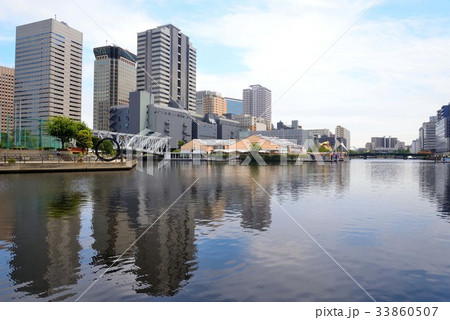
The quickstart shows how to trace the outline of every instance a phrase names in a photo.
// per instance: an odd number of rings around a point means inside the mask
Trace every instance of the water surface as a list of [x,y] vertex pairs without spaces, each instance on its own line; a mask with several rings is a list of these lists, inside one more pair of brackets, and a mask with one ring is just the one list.
[[[0,175],[0,301],[75,301],[104,271],[109,270],[80,300],[85,301],[371,301],[369,297],[317,246],[293,220],[295,220],[339,262],[346,271],[378,301],[450,301],[450,165],[415,161],[353,160],[348,163],[328,164],[324,166],[313,164],[278,166],[241,166],[176,163],[150,175],[138,171],[120,172]],[[143,234],[134,246],[129,246]],[[108,269],[119,256],[119,261]],[[188,189],[174,205],[175,200]]]

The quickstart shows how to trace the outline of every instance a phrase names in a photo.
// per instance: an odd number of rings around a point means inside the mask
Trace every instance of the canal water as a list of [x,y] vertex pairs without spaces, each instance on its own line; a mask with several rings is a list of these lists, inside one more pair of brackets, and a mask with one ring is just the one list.
[[358,301],[419,301],[450,301],[450,165],[415,161],[353,160],[345,163],[255,166],[243,166],[173,163],[150,175],[136,170],[128,172],[71,173],[0,175],[0,301]]

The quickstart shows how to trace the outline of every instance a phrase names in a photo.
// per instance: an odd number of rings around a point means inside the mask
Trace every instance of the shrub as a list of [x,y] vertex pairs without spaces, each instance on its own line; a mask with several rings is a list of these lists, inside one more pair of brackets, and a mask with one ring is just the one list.
[[9,160],[8,158],[8,163],[11,164],[15,164],[16,162],[16,160],[12,158],[10,158]]

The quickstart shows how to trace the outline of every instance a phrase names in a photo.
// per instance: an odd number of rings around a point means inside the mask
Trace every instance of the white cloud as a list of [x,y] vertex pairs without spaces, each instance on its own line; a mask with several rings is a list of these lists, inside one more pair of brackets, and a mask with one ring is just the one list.
[[[449,52],[450,38],[445,32],[449,19],[422,18],[382,19],[381,14],[365,16],[299,80],[300,77],[373,1],[369,0],[261,0],[231,3],[228,11],[201,19],[185,20],[181,30],[190,36],[193,43],[214,44],[227,48],[241,59],[242,71],[221,74],[213,70],[198,69],[197,89],[213,89],[227,96],[239,97],[248,85],[258,83],[272,89],[273,101],[277,101],[296,80],[299,81],[273,106],[273,121],[298,119],[305,128],[326,127],[333,129],[338,123],[351,130],[353,143],[360,147],[374,135],[395,135],[408,143],[418,135],[418,127],[443,104],[447,103],[449,77],[446,72],[450,66]],[[93,47],[103,45],[108,37],[101,28],[114,38],[117,44],[136,52],[136,33],[171,21],[160,21],[144,9],[142,1],[93,1],[81,0],[64,2],[53,0],[38,2],[19,0],[13,2],[0,0],[0,22],[9,22],[15,26],[56,16],[84,33],[83,119],[92,124],[92,109]],[[163,6],[169,13],[173,4],[160,0],[154,0],[155,6]],[[87,12],[82,11],[75,3],[79,3]],[[204,55],[202,59],[215,59]]]
[[[443,104],[447,103],[449,75],[445,72],[450,66],[448,54],[450,47],[450,37],[443,34],[442,29],[449,21],[427,19],[379,20],[368,20],[363,18],[290,90],[273,107],[273,121],[297,119],[306,127],[328,127],[332,130],[338,123],[350,129],[353,134],[352,141],[360,147],[374,135],[390,135],[397,136],[408,143],[418,135],[418,127]],[[372,1],[341,2],[336,6],[334,1],[321,1],[319,6],[310,6],[311,1],[284,1],[282,6],[278,1],[267,1],[264,8],[244,8],[232,14],[198,23],[192,28],[197,38],[213,39],[227,46],[244,49],[243,62],[249,71],[244,74],[216,76],[209,74],[198,74],[198,83],[203,88],[222,86],[224,95],[242,96],[242,88],[258,82],[272,90],[275,102],[347,28]]]
[[139,2],[126,3],[122,1],[109,0],[91,1],[84,0],[70,1],[49,0],[45,1],[28,1],[24,0],[8,1],[0,0],[0,22],[11,22],[14,26],[56,17],[60,21],[65,21],[70,26],[82,32],[83,36],[83,89],[82,114],[83,120],[92,126],[93,104],[93,65],[94,57],[92,51],[94,47],[105,45],[107,40],[109,44],[114,43],[136,53],[137,33],[154,27],[161,24],[141,10],[137,9]]

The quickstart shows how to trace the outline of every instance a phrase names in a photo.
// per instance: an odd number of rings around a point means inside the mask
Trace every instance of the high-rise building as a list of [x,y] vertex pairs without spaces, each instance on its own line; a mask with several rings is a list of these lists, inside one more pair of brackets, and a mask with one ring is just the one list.
[[203,97],[205,97],[207,95],[216,95],[221,96],[221,94],[217,92],[208,90],[203,90],[201,91],[197,91],[196,94],[196,113],[202,115],[204,115],[203,108]]
[[419,145],[420,151],[428,151],[435,152],[436,150],[436,129],[437,117],[433,116],[434,117],[430,117],[430,121],[428,122],[424,122],[421,128],[419,128]]
[[336,138],[344,138],[346,142],[345,146],[347,149],[351,149],[350,131],[343,127],[339,125],[338,125],[335,130],[335,134]]
[[450,104],[444,106],[437,111],[437,116],[438,120],[436,124],[436,152],[441,153],[446,153],[450,151],[450,120],[449,122],[450,114]]
[[226,113],[227,113],[227,102],[219,95],[221,94],[208,94],[210,95],[205,95],[202,100],[202,106],[203,114],[216,114],[220,116],[221,116]]
[[57,21],[53,19],[49,19],[20,26],[16,30],[15,83],[14,103],[15,107],[15,127],[19,130],[31,130],[35,128],[37,119],[45,120],[53,116],[66,116],[74,120],[81,120],[82,76],[82,47],[83,37],[82,33],[70,27],[66,23]]
[[173,25],[169,24],[138,33],[137,40],[137,61],[138,65],[137,74],[137,90],[142,91],[149,91],[154,97],[155,104],[163,104],[188,110],[195,111],[196,103],[196,50],[187,36],[180,32],[180,30]]
[[128,51],[116,46],[105,46],[92,49],[96,59],[94,66],[94,99],[93,103],[94,109],[94,130],[103,130],[108,131],[110,128],[110,106],[128,105],[129,101],[129,93],[135,91],[136,87],[136,56]]
[[244,100],[226,97],[224,98],[227,104],[227,113],[239,115],[244,113],[243,108],[243,101]]
[[[0,66],[0,132],[7,132],[9,126],[9,130],[13,130],[14,99],[14,69]],[[9,124],[7,123],[9,118]]]
[[417,154],[420,150],[420,144],[419,139],[416,139],[412,141],[410,151],[413,154]]
[[243,89],[243,108],[244,114],[249,114],[249,115],[264,119],[271,122],[272,118],[271,104],[271,91],[268,89],[258,84],[259,85],[251,85],[249,89]]

